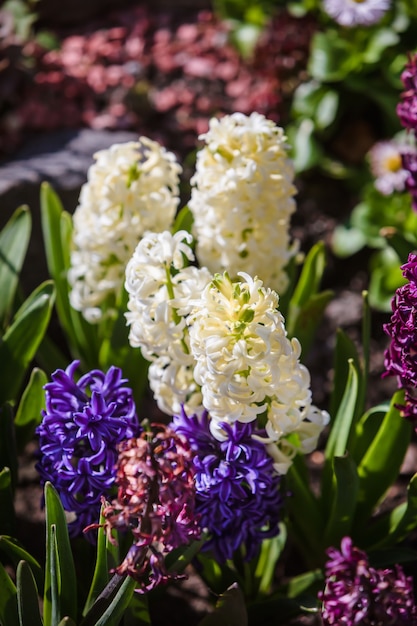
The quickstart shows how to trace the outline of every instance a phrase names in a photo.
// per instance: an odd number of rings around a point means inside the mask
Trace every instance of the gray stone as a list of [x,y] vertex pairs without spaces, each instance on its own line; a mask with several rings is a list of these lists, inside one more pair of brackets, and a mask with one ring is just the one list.
[[22,275],[22,282],[25,292],[30,291],[48,277],[42,239],[40,220],[40,187],[43,181],[49,182],[60,198],[66,210],[72,213],[76,207],[81,186],[86,181],[87,171],[93,160],[93,156],[96,151],[107,148],[114,143],[121,143],[138,139],[138,134],[131,132],[83,129],[79,130],[64,130],[32,137],[15,155],[13,159],[0,164],[0,229],[5,224],[18,206],[29,205],[33,223],[33,231]]

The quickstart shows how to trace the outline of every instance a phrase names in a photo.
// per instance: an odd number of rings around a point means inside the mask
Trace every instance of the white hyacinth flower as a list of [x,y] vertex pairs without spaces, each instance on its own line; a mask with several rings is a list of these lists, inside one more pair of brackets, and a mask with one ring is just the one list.
[[147,232],[137,246],[127,265],[125,287],[129,297],[126,318],[129,328],[129,342],[132,347],[140,347],[145,358],[151,362],[149,373],[149,381],[159,408],[170,415],[180,410],[182,403],[189,410],[194,411],[201,408],[201,392],[193,377],[194,359],[190,351],[188,330],[186,319],[211,277],[207,269],[186,265],[195,258],[191,247],[192,236],[185,231],[179,231],[173,235],[168,230],[161,233]]
[[201,387],[204,408],[210,413],[213,435],[220,439],[225,436],[220,423],[247,422],[257,420],[266,430],[265,440],[275,461],[275,468],[280,473],[286,473],[296,452],[309,452],[314,449],[319,435],[328,419],[327,413],[321,412],[311,404],[310,378],[308,370],[299,360],[301,348],[297,339],[290,340],[287,336],[283,317],[278,309],[278,296],[275,291],[265,288],[262,281],[240,272],[241,282],[233,282],[227,274],[215,276],[202,293],[201,299],[188,318],[191,351],[196,361],[193,377]]
[[208,132],[199,138],[205,140],[205,146],[197,152],[196,171],[191,180],[192,189],[189,204],[194,219],[193,234],[197,242],[196,252],[200,264],[206,266],[212,273],[227,271],[233,279],[240,271],[259,276],[264,282],[279,292],[284,291],[288,282],[285,267],[297,248],[290,244],[289,225],[291,216],[295,209],[294,169],[287,152],[288,148],[283,129],[259,113],[252,113],[250,117],[238,112],[219,119],[211,118]]
[[71,305],[91,323],[98,322],[104,317],[113,314],[124,282],[125,266],[140,239],[147,230],[163,231],[172,225],[179,202],[179,176],[182,170],[174,155],[149,138],[141,137],[139,141],[113,145],[108,149],[97,152],[94,156],[95,162],[88,171],[88,180],[82,187],[78,204],[73,217],[73,247],[68,279],[71,286],[70,299]]

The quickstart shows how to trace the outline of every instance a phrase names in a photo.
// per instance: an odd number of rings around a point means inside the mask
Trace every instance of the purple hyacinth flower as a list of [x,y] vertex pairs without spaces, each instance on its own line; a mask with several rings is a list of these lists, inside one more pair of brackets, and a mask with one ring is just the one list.
[[99,370],[94,370],[84,375],[76,382],[74,376],[80,361],[73,361],[65,371],[60,369],[52,374],[52,382],[45,385],[46,409],[42,412],[43,418],[37,430],[39,437],[40,459],[37,465],[42,484],[49,481],[54,485],[60,496],[64,509],[76,517],[68,524],[71,536],[79,535],[85,526],[97,520],[101,504],[101,497],[110,495],[114,486],[116,473],[117,447],[121,441],[138,434],[140,430],[132,390],[128,387],[120,369],[112,366],[106,374]]
[[411,253],[406,264],[401,266],[404,276],[409,282],[397,289],[392,300],[392,313],[390,322],[384,325],[384,330],[391,338],[391,342],[385,353],[385,371],[382,376],[397,376],[399,387],[405,389],[405,404],[399,407],[404,416],[414,421],[417,421],[417,399],[415,390],[417,386],[417,254]]
[[325,566],[326,587],[319,595],[322,604],[321,613],[324,626],[417,626],[417,612],[414,598],[412,577],[407,577],[400,565],[396,565],[391,569],[376,569],[370,566],[366,553],[354,546],[350,537],[342,538],[340,551],[335,548],[329,548],[327,552],[329,559]]
[[254,431],[253,424],[236,423],[232,425],[221,424],[228,438],[223,442],[216,440],[210,432],[208,414],[187,416],[183,410],[181,415],[174,417],[171,425],[174,430],[187,438],[195,454],[194,459],[196,490],[196,511],[201,517],[201,527],[209,529],[210,537],[203,549],[211,549],[219,562],[224,562],[229,559],[242,547],[247,561],[254,556],[264,538],[276,536],[279,532],[279,523],[282,506],[282,498],[279,490],[280,478],[273,469],[273,460],[268,454],[263,443],[253,438]]

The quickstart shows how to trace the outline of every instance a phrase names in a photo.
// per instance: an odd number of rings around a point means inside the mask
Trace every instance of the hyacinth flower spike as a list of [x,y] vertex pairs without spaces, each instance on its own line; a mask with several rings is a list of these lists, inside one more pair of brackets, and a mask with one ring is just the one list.
[[46,408],[43,412],[43,419],[37,430],[39,438],[39,461],[36,465],[43,485],[48,480],[54,485],[69,516],[69,531],[72,536],[80,535],[84,527],[98,519],[102,495],[110,496],[114,488],[116,474],[117,446],[123,440],[139,434],[140,430],[132,390],[128,387],[120,369],[112,366],[106,374],[99,370],[92,370],[76,381],[74,376],[80,361],[74,361],[65,370],[58,370],[52,374],[52,381],[45,385]]
[[318,595],[322,602],[321,613],[324,626],[417,626],[417,610],[414,597],[412,577],[407,577],[401,566],[397,565],[392,568],[378,569],[370,566],[367,554],[353,545],[351,537],[343,537],[340,550],[330,547],[327,552],[329,559],[325,566],[326,588]]
[[[133,543],[121,564],[112,571],[118,576],[129,576],[137,580],[137,593],[145,593],[170,580],[175,580],[184,576],[168,569],[165,563],[165,556],[177,548],[182,547],[199,538],[201,533],[199,518],[195,510],[195,487],[191,448],[183,437],[164,425],[160,424],[151,424],[151,431],[145,431],[138,437],[120,443],[116,480],[118,488],[117,497],[110,502],[103,501],[104,528],[110,541],[114,543],[112,530],[126,532],[130,531],[133,537]],[[99,524],[91,524],[84,531],[99,527]]]

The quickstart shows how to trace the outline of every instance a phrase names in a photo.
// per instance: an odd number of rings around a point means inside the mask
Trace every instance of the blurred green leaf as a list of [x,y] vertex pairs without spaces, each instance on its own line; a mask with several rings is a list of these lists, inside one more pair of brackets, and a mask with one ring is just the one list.
[[77,616],[77,603],[76,576],[65,514],[57,492],[51,483],[47,482],[44,487],[45,499],[46,531],[46,554],[44,604],[44,620],[45,626],[53,626],[66,615],[75,620]]
[[0,472],[0,533],[10,535],[15,528],[15,516],[12,483],[11,472],[8,467],[4,467]]
[[194,219],[192,214],[188,206],[189,205],[184,205],[178,213],[172,228],[172,232],[173,234],[181,230],[184,230],[191,233]]
[[18,604],[19,622],[20,626],[43,626],[39,610],[39,602],[37,586],[31,569],[29,565],[26,561],[22,560],[18,565],[16,575],[17,598]]
[[28,366],[34,357],[48,326],[54,299],[54,289],[51,281],[47,281],[41,285],[30,295],[17,312],[11,325],[7,330],[0,345],[0,361],[7,364],[0,378],[0,398],[7,400],[14,400],[23,382]]
[[[311,296],[307,303],[302,306],[295,319],[295,323],[291,325],[291,335],[298,339],[302,347],[302,354],[304,358],[307,354],[316,336],[317,329],[322,320],[324,311],[327,305],[331,300],[334,294],[332,291],[328,290]],[[293,319],[291,316],[289,319]]]
[[323,150],[315,135],[315,128],[314,123],[310,118],[305,118],[288,128],[288,135],[289,141],[292,146],[292,157],[295,170],[298,173],[308,170],[314,166],[318,166],[323,155]]
[[220,597],[216,605],[214,612],[207,615],[199,624],[199,626],[247,626],[248,622],[248,618],[243,594],[236,582],[228,588]]
[[14,213],[0,233],[0,327],[5,328],[10,318],[20,274],[27,250],[31,229],[31,216],[26,206],[21,206]]
[[366,63],[377,63],[381,61],[381,57],[386,48],[395,46],[399,41],[399,37],[397,33],[390,28],[384,28],[380,27],[374,31],[369,39],[366,47],[363,52],[363,58]]
[[359,464],[375,437],[389,408],[389,403],[383,403],[370,408],[357,422],[355,432],[355,436],[353,439],[353,445],[349,445],[349,451],[356,464]]
[[17,602],[17,592],[16,587],[10,577],[1,563],[0,564],[0,623],[4,626],[20,626],[19,621]]
[[332,236],[332,249],[336,255],[343,258],[350,257],[363,248],[367,243],[366,235],[359,229],[350,225],[344,225],[340,224],[335,227]]
[[351,53],[351,50],[346,41],[342,39],[336,29],[329,29],[325,32],[316,32],[312,41],[308,66],[308,73],[315,79],[321,82],[341,81],[352,67],[345,62]]
[[18,450],[21,452],[29,441],[33,438],[36,428],[40,423],[42,419],[42,411],[45,407],[45,393],[43,388],[48,380],[46,375],[40,368],[34,368],[31,373],[30,379],[23,393],[17,409],[14,422],[15,426],[17,445]]
[[17,483],[18,464],[14,426],[14,417],[12,408],[8,402],[0,407],[0,469],[6,466],[11,470],[11,484],[12,492],[14,493]]

